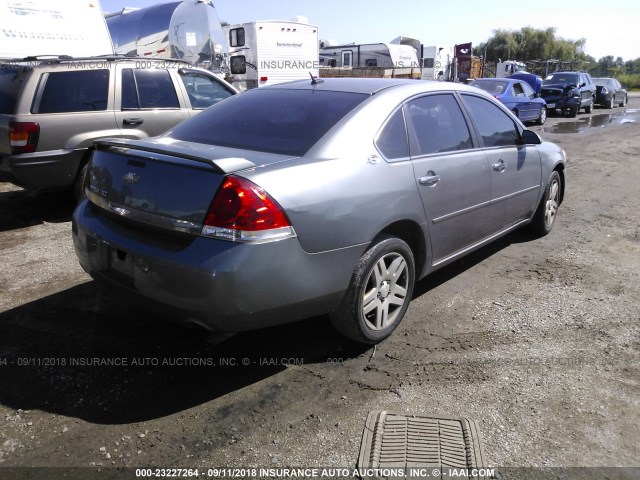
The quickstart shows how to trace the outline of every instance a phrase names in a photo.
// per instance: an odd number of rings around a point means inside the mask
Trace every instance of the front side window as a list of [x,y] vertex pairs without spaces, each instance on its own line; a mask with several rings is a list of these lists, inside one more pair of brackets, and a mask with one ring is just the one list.
[[180,108],[178,98],[168,70],[134,69],[122,69],[122,99],[121,106],[122,110],[150,109],[168,108],[173,109]]
[[412,141],[411,152],[412,156],[418,156],[430,154],[465,150],[472,147],[470,132],[459,105],[452,94],[437,94],[418,98],[409,102],[405,107],[409,131]]
[[39,104],[35,106],[32,113],[44,114],[49,113],[62,113],[96,111],[104,111],[107,107],[109,88],[109,69],[89,70],[44,73],[40,79],[43,85],[41,98]]
[[529,84],[522,82],[520,84],[525,96],[529,98],[535,98],[536,95],[534,91]]
[[204,109],[234,94],[230,89],[225,88],[220,82],[209,76],[196,72],[185,72],[179,74],[187,92],[192,108],[197,109]]
[[496,105],[485,99],[471,95],[462,94],[465,104],[466,104],[483,140],[485,147],[511,146],[519,143],[520,136],[519,131],[516,125],[509,115]]

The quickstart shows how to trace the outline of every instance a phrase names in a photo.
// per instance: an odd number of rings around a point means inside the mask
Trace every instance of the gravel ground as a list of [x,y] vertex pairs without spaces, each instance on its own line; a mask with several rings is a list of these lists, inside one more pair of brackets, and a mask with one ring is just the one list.
[[389,410],[471,418],[479,423],[488,465],[499,467],[640,467],[640,224],[640,95],[633,95],[626,109],[598,109],[575,119],[551,117],[543,127],[531,127],[545,138],[561,145],[569,156],[567,193],[552,234],[535,240],[518,231],[419,282],[406,318],[393,336],[373,350],[341,339],[323,316],[283,327],[237,335],[217,345],[200,330],[166,322],[99,289],[77,264],[70,236],[71,199],[64,194],[26,192],[7,184],[0,184],[0,476],[10,467],[91,467],[86,474],[102,467],[355,467],[364,423],[369,410]]

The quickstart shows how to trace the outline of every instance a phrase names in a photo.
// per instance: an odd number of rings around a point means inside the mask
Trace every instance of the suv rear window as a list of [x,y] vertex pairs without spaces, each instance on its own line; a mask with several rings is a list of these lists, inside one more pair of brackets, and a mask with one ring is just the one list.
[[23,69],[16,67],[11,67],[0,64],[0,114],[14,114],[16,103],[21,86],[25,78],[24,71]]
[[177,126],[169,135],[176,139],[199,143],[288,155],[302,156],[341,119],[370,96],[364,94],[328,91],[276,89],[255,89],[230,98],[213,106],[191,119]]
[[56,72],[45,73],[41,76],[39,91],[42,91],[40,102],[34,106],[32,113],[36,114],[99,111],[106,110],[107,106],[109,87],[109,69],[99,70]]

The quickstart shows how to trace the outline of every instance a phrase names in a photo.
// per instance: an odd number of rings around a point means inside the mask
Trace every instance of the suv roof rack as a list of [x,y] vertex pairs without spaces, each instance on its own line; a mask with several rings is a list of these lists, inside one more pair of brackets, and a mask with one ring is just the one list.
[[94,61],[99,60],[106,61],[129,60],[136,60],[153,61],[171,63],[181,63],[191,65],[188,61],[180,59],[170,58],[162,58],[145,56],[116,54],[111,53],[109,54],[81,57],[74,57],[66,55],[36,55],[19,58],[4,58],[0,59],[0,63],[42,62],[43,65],[67,62],[86,61]]

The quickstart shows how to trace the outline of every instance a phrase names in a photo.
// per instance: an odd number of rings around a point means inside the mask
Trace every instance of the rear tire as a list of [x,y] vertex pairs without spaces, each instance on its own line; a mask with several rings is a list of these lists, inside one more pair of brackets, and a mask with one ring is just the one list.
[[84,191],[84,186],[87,175],[88,169],[88,161],[83,161],[79,169],[76,177],[73,184],[73,194],[75,198],[78,202],[85,196]]
[[626,94],[623,100],[619,105],[620,107],[624,107],[627,103],[628,101],[628,97]]
[[383,236],[363,254],[354,272],[348,289],[338,308],[330,317],[335,328],[346,337],[364,344],[376,344],[390,336],[400,323],[405,314],[411,300],[415,278],[415,267],[413,254],[409,246],[402,240],[395,237]]
[[545,236],[551,231],[556,220],[558,208],[560,204],[560,196],[562,185],[560,176],[557,171],[553,171],[550,177],[539,205],[534,215],[529,227],[531,232],[537,236]]
[[540,114],[536,122],[537,125],[543,125],[545,122],[547,118],[547,111],[546,107],[542,107],[540,113]]
[[612,96],[607,105],[608,110],[609,109],[613,109],[614,107],[614,97]]

